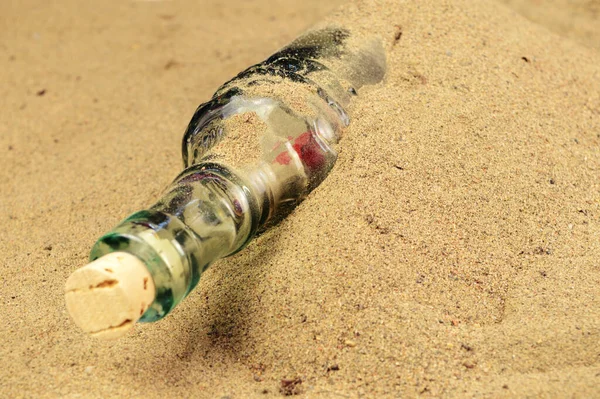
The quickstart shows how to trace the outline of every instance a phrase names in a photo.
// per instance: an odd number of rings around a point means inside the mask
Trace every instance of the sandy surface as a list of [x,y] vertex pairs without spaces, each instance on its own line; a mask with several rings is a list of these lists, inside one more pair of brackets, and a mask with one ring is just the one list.
[[297,380],[296,391],[307,397],[599,397],[600,391],[600,52],[586,44],[562,37],[495,2],[460,0],[358,2],[329,17],[330,21],[381,34],[387,42],[389,72],[384,84],[362,90],[351,109],[353,120],[342,141],[340,158],[332,173],[289,218],[234,257],[219,262],[206,272],[197,289],[166,320],[138,327],[133,334],[115,343],[98,342],[83,335],[67,317],[62,291],[67,276],[86,261],[92,242],[126,215],[151,203],[180,169],[180,137],[197,104],[210,96],[217,86],[243,68],[262,59],[332,10],[335,4],[309,0],[299,4],[263,1],[234,3],[182,1],[106,1],[90,7],[73,0],[59,2],[29,1],[4,3],[0,17],[0,256],[1,397],[199,397],[214,398],[279,397],[282,380]]
[[543,25],[554,32],[578,42],[591,48],[600,49],[600,0],[500,0],[531,20],[535,22]]

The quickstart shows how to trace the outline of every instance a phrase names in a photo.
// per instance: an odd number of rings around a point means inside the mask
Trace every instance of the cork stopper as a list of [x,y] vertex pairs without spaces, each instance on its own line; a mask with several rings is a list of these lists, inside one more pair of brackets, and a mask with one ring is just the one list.
[[121,252],[114,252],[106,255],[77,270],[68,278],[65,288],[65,296],[67,309],[75,323],[86,332],[95,337],[103,339],[116,339],[126,334],[145,312],[155,299],[155,286],[151,275],[142,261],[132,254]]

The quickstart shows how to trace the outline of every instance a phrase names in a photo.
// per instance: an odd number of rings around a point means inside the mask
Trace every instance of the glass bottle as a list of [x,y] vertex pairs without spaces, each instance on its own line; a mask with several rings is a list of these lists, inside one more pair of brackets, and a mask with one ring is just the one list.
[[148,209],[134,213],[97,241],[91,252],[91,261],[115,251],[132,253],[145,264],[154,281],[156,297],[138,321],[149,322],[159,320],[171,311],[197,284],[203,271],[216,260],[238,252],[259,234],[282,219],[326,177],[337,159],[336,144],[350,120],[346,107],[362,86],[381,82],[385,73],[385,54],[380,40],[356,35],[345,29],[326,28],[308,32],[264,61],[245,70],[219,88],[210,101],[199,105],[184,134],[182,150],[185,169],[166,190],[158,202]]

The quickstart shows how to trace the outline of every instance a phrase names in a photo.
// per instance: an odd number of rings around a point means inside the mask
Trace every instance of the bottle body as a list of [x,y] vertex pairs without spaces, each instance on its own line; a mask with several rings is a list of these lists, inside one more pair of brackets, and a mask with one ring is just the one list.
[[254,237],[282,219],[317,186],[324,180],[337,159],[336,145],[350,119],[346,110],[348,103],[362,85],[380,82],[385,72],[385,57],[380,43],[374,39],[358,42],[345,30],[328,28],[311,32],[301,37],[263,62],[249,68],[219,88],[211,100],[198,108],[185,132],[182,148],[185,169],[168,188],[160,200],[149,209],[132,215],[110,232],[98,240],[91,253],[92,260],[112,251],[132,252],[146,264],[153,277],[157,292],[155,301],[142,317],[140,321],[154,321],[163,317],[196,286],[202,272],[215,260],[239,251]]

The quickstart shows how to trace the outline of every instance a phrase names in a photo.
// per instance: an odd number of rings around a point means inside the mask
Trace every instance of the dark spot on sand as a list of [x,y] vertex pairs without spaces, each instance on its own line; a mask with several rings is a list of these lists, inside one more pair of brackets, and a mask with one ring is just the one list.
[[42,89],[36,92],[37,97],[38,96],[44,96],[46,93],[46,89]]
[[411,75],[415,78],[417,78],[420,82],[420,83],[424,85],[427,84],[428,81],[426,77],[420,73],[418,72],[412,72]]
[[330,366],[328,366],[326,371],[328,372],[333,371],[339,371],[339,369],[340,369],[338,364],[334,364]]
[[395,25],[394,37],[393,44],[391,45],[395,46],[398,43],[402,36],[403,32],[403,30],[401,26],[399,25]]
[[374,216],[369,214],[365,216],[365,221],[370,225],[375,228],[375,230],[381,234],[386,234],[390,232],[390,228],[388,227],[382,226],[378,224]]
[[470,352],[471,351],[474,349],[469,345],[465,343],[461,343],[461,349],[463,349]]
[[302,383],[302,378],[297,377],[293,379],[283,379],[280,381],[280,385],[279,389],[280,393],[286,396],[297,395],[302,393],[301,385]]
[[476,364],[475,362],[467,361],[466,360],[463,364],[464,367],[468,369],[472,369],[475,368]]
[[548,248],[538,247],[533,250],[533,254],[538,255],[550,255],[552,254],[552,250]]
[[174,60],[169,60],[164,66],[163,68],[166,70],[169,70],[175,67],[177,67],[181,65],[180,63]]

